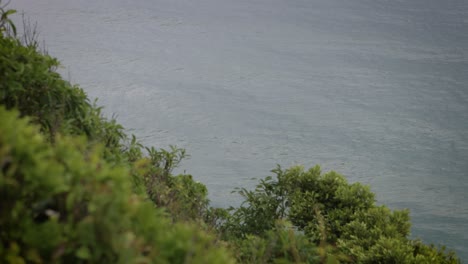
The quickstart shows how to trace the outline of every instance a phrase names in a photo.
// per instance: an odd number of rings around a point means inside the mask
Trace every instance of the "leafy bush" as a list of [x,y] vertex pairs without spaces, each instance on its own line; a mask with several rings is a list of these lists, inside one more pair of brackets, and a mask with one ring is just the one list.
[[[272,171],[276,174],[276,179],[269,177],[261,180],[253,192],[242,188],[239,192],[245,199],[244,203],[238,208],[231,208],[232,214],[221,229],[225,232],[225,236],[242,237],[250,241],[252,235],[263,237],[268,237],[278,219],[284,219],[290,221],[297,230],[302,233],[317,245],[321,245],[322,249],[330,248],[328,255],[345,262],[360,263],[460,263],[452,252],[446,252],[433,246],[427,246],[418,241],[408,239],[410,229],[409,214],[407,210],[391,210],[384,206],[376,206],[374,195],[369,188],[358,183],[349,184],[344,177],[333,171],[322,174],[319,165],[307,170],[300,166],[297,166],[284,170],[279,167]],[[349,258],[342,258],[343,254]]]
[[289,222],[277,221],[274,227],[266,232],[264,236],[247,235],[245,239],[238,240],[234,243],[237,248],[238,255],[237,258],[241,263],[320,263],[324,260],[319,255],[318,247],[303,235],[296,232]]
[[193,225],[185,224],[173,224],[160,210],[156,210],[152,204],[132,192],[132,185],[127,168],[109,165],[103,158],[100,147],[86,148],[85,138],[57,137],[54,145],[48,144],[34,126],[29,125],[26,119],[17,120],[17,112],[8,112],[1,106],[0,111],[0,162],[1,166],[0,181],[0,191],[2,195],[0,202],[0,262],[13,263],[33,262],[42,263],[53,262],[126,263],[137,262],[178,263],[191,262],[195,263],[216,262],[232,262],[224,249],[216,244],[214,238]]

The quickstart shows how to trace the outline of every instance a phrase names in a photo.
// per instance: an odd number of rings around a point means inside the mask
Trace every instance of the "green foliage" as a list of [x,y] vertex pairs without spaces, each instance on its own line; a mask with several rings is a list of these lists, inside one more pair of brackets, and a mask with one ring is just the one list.
[[261,180],[254,191],[250,191],[244,188],[239,190],[239,194],[244,197],[245,200],[240,207],[236,209],[232,208],[228,209],[233,213],[223,227],[227,231],[224,233],[238,237],[244,237],[248,235],[261,235],[274,228],[276,220],[285,218],[284,217],[286,206],[285,193],[282,187],[278,183],[273,181],[271,176]]
[[326,218],[327,242],[335,242],[342,226],[349,221],[354,213],[372,207],[374,203],[374,195],[369,188],[358,183],[350,185],[346,182],[345,178],[334,172],[322,174],[319,165],[306,171],[300,165],[289,169],[283,170],[279,167],[272,171],[276,175],[277,181],[270,177],[261,180],[254,191],[242,189],[238,192],[246,199],[241,207],[233,211],[233,216],[227,227],[240,234],[261,234],[273,227],[276,219],[289,219],[294,225],[314,238],[315,243],[322,241],[322,226],[318,221],[318,212]]
[[264,236],[247,235],[245,239],[237,240],[235,246],[239,247],[236,251],[240,254],[236,258],[242,263],[321,263],[323,259],[319,256],[319,252],[317,246],[309,241],[305,236],[296,232],[289,222],[277,221],[274,227],[266,232]]
[[48,135],[51,141],[58,132],[75,135],[86,135],[90,140],[102,143],[111,150],[120,148],[120,141],[124,138],[123,127],[113,120],[109,121],[102,117],[100,108],[90,103],[84,91],[77,86],[73,86],[63,79],[55,70],[60,65],[56,59],[38,52],[35,47],[25,47],[17,40],[12,38],[0,37],[0,84],[0,103],[8,109],[16,108],[20,111],[22,116],[30,116],[34,122],[40,125],[43,133]]
[[[171,147],[170,151],[147,148],[148,156],[143,155],[143,147],[134,136],[128,138],[123,129],[114,119],[108,120],[101,115],[102,108],[90,103],[83,90],[64,81],[55,70],[60,65],[56,59],[37,51],[37,46],[24,46],[19,40],[1,35],[0,40],[0,103],[8,109],[16,109],[31,122],[39,125],[41,134],[21,120],[17,126],[16,120],[2,108],[2,133],[13,138],[1,138],[2,155],[0,159],[2,166],[2,178],[0,184],[2,195],[0,224],[1,242],[0,259],[10,262],[116,262],[154,262],[161,263],[202,262],[206,260],[210,262],[230,261],[229,257],[212,236],[195,224],[172,222],[176,220],[195,220],[202,217],[208,204],[206,187],[194,181],[190,175],[171,176],[171,172],[186,155],[184,150]],[[29,134],[14,135],[14,128]],[[80,138],[69,138],[62,135],[85,136]],[[159,180],[158,184],[153,186],[154,179]],[[31,138],[37,141],[28,142]],[[12,155],[19,152],[19,156]]]
[[191,175],[181,175],[175,176],[169,175],[165,176],[155,173],[150,173],[145,175],[146,189],[149,197],[157,206],[165,208],[175,220],[192,220],[203,219],[209,202],[207,198],[207,187],[200,183],[194,181]]
[[[0,93],[0,103],[8,109],[18,109],[22,116],[29,116],[33,122],[40,125],[42,133],[46,135],[49,140],[53,142],[58,134],[77,135],[84,135],[88,138],[87,145],[102,144],[106,147],[102,149],[106,160],[115,164],[128,163],[134,180],[134,190],[147,188],[141,192],[147,192],[158,206],[171,207],[170,211],[176,216],[178,211],[192,218],[201,213],[195,211],[207,204],[206,191],[203,185],[195,183],[189,176],[172,177],[170,172],[186,155],[184,150],[173,147],[168,151],[163,149],[159,150],[142,146],[134,136],[130,139],[124,132],[124,128],[113,119],[109,120],[102,116],[102,108],[90,102],[83,90],[62,79],[55,69],[59,66],[59,62],[55,59],[39,52],[35,46],[24,46],[15,38],[0,37]],[[144,158],[143,149],[148,152],[148,163],[145,170],[133,168],[135,162],[142,164],[139,160]],[[197,199],[188,199],[187,195],[196,194]],[[192,210],[186,210],[189,203]]]
[[181,175],[173,176],[171,172],[186,155],[184,150],[172,146],[170,151],[162,149],[158,150],[155,147],[145,148],[149,155],[146,159],[140,159],[138,167],[141,169],[136,177],[140,177],[139,182],[143,184],[145,190],[150,200],[159,207],[164,207],[170,214],[174,220],[200,220],[204,219],[208,207],[207,190],[205,185],[194,181],[191,175]]
[[253,191],[242,189],[238,191],[245,200],[239,208],[222,209],[209,207],[206,187],[186,174],[174,176],[171,171],[187,156],[184,150],[172,147],[168,150],[145,147],[133,136],[127,136],[122,126],[113,119],[104,118],[101,107],[90,101],[82,89],[64,80],[55,70],[60,66],[57,60],[38,50],[33,34],[22,42],[16,38],[16,29],[9,17],[15,11],[5,9],[0,0],[0,191],[0,263],[206,263],[233,262],[225,247],[230,248],[240,263],[460,263],[452,252],[408,238],[410,229],[409,212],[405,210],[392,210],[375,204],[375,197],[368,187],[357,183],[349,184],[344,177],[334,172],[322,173],[318,166],[305,170],[300,165],[284,170],[279,167],[272,171],[276,176],[262,179]]
[[0,111],[0,162],[1,166],[0,183],[0,191],[2,195],[0,202],[0,262],[12,263],[29,262],[46,263],[50,262],[127,263],[135,262],[142,263],[205,263],[204,259],[213,262],[231,262],[228,254],[221,247],[217,246],[213,237],[195,226],[187,224],[174,224],[150,203],[132,192],[132,184],[125,167],[112,166],[104,160],[99,146],[89,149],[84,138],[57,137],[53,146],[48,144],[34,126],[29,125],[26,119],[17,120],[17,112],[8,112],[2,107]]
[[2,1],[0,0],[0,34],[2,37],[5,33],[8,33],[10,29],[12,34],[12,35],[16,35],[16,27],[9,17],[11,15],[16,13],[16,10],[6,9],[7,4],[2,4]]
[[134,136],[130,137],[125,134],[124,129],[115,119],[108,119],[103,116],[101,107],[96,106],[95,102],[91,103],[86,94],[81,88],[66,81],[55,71],[60,65],[58,60],[38,51],[36,45],[25,46],[16,38],[0,36],[0,103],[8,109],[18,109],[22,116],[29,116],[32,122],[40,125],[42,133],[52,142],[57,134],[76,135],[85,135],[88,139],[89,145],[102,144],[106,147],[102,149],[107,160],[114,163],[127,162],[132,163],[144,157],[143,149],[147,150],[152,166],[156,168],[162,168],[164,174],[169,175],[171,171],[186,155],[184,150],[171,147],[170,151],[144,147],[138,142]]
[[[237,209],[231,208],[232,215],[228,217],[220,230],[224,230],[226,238],[230,236],[245,238],[247,243],[252,240],[256,243],[270,236],[276,221],[282,219],[290,221],[297,230],[303,234],[328,255],[344,262],[361,263],[458,263],[459,261],[452,252],[448,252],[408,239],[410,229],[409,212],[405,210],[397,210],[393,211],[384,206],[376,206],[374,195],[369,188],[358,183],[349,184],[344,177],[335,172],[322,173],[318,165],[306,171],[302,166],[297,166],[283,170],[279,167],[272,171],[276,175],[276,179],[269,177],[262,180],[253,192],[242,188],[239,192],[245,199],[244,203]],[[240,247],[245,251],[247,247]]]

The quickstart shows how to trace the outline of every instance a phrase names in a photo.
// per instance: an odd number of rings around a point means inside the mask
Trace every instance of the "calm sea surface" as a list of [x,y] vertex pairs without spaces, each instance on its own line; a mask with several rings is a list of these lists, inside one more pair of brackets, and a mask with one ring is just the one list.
[[79,84],[106,109],[106,114],[113,114],[146,144],[163,147],[173,144],[185,148],[193,156],[181,165],[180,171],[186,171],[208,186],[212,203],[217,206],[238,205],[240,198],[229,192],[235,187],[251,187],[257,182],[251,177],[264,177],[278,163],[285,167],[295,164],[310,166],[321,164],[324,170],[335,170],[345,175],[352,182],[359,181],[370,185],[377,194],[378,201],[394,208],[410,208],[413,222],[412,234],[427,242],[442,243],[457,251],[464,261],[468,261],[468,1],[464,0],[138,0],[62,1],[13,0],[11,6],[23,11],[39,25],[39,30],[51,54],[62,60],[64,77]]

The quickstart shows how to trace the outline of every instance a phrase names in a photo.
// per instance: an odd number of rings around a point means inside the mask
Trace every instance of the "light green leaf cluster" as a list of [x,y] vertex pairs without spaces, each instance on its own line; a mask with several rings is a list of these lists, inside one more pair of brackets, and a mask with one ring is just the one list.
[[0,193],[2,193],[0,219],[0,263],[14,263],[27,262],[48,263],[53,262],[74,263],[83,260],[90,263],[203,263],[209,259],[211,263],[232,262],[225,250],[217,244],[213,237],[193,224],[175,224],[149,201],[133,193],[131,180],[128,169],[124,167],[112,166],[103,159],[101,147],[86,148],[86,137],[74,138],[57,136],[53,145],[49,144],[39,132],[38,128],[29,124],[28,119],[18,119],[17,111],[8,111],[0,107],[0,162],[1,166],[0,181]]

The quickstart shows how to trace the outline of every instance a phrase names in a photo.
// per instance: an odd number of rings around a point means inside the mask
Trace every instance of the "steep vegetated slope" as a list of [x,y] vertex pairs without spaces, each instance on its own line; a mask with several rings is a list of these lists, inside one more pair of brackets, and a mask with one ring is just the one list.
[[205,186],[193,180],[190,175],[173,175],[172,170],[185,156],[184,150],[173,148],[166,150],[142,146],[134,136],[128,136],[117,120],[105,118],[96,104],[90,101],[82,89],[66,81],[55,71],[59,64],[58,60],[40,52],[34,40],[26,43],[20,41],[9,18],[14,13],[1,7],[0,29],[0,263],[289,263],[460,263],[453,253],[409,238],[410,225],[409,212],[389,209],[375,204],[374,194],[367,187],[360,184],[349,184],[344,177],[334,172],[322,173],[318,165],[308,170],[298,166],[287,169],[277,168],[272,171],[274,176],[261,180],[255,190],[238,190],[245,201],[240,207],[225,209],[210,207]]

